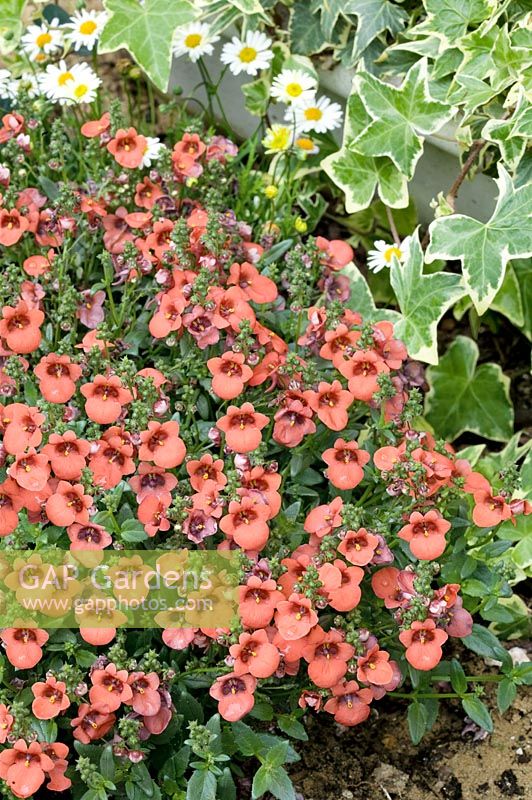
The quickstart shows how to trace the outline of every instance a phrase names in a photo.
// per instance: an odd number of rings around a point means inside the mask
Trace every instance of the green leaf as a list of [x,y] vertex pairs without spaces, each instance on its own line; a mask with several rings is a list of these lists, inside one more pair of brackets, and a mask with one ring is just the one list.
[[509,678],[505,678],[498,684],[497,697],[497,703],[500,714],[504,714],[512,704],[516,697],[517,693],[517,689],[515,683]]
[[264,78],[260,78],[244,85],[241,87],[245,100],[245,107],[252,115],[260,117],[265,115],[269,102],[269,98],[270,86],[269,81]]
[[438,322],[451,305],[464,295],[465,291],[461,277],[450,273],[438,272],[427,275],[423,275],[423,255],[417,230],[411,239],[408,257],[403,265],[394,257],[390,273],[390,280],[403,315],[395,327],[395,335],[406,343],[410,357],[433,364],[438,364],[437,333]]
[[240,752],[244,756],[257,756],[263,752],[263,745],[259,735],[252,730],[247,724],[239,721],[232,724],[232,729],[236,744]]
[[28,0],[0,0],[0,52],[5,53],[10,51],[16,48],[23,28],[23,12]]
[[142,5],[136,0],[105,0],[104,4],[109,16],[100,38],[98,49],[99,53],[108,53],[124,48],[128,51],[160,91],[166,91],[169,81],[172,58],[172,39],[175,30],[193,19],[195,15],[194,6],[189,0],[174,0],[170,3],[166,0],[146,0]]
[[289,26],[290,48],[292,53],[303,55],[310,55],[318,52],[322,50],[326,47],[327,43],[323,35],[318,15],[313,14],[310,6],[307,0],[298,0],[293,6],[291,13]]
[[451,660],[450,673],[451,684],[454,691],[459,694],[464,694],[467,690],[467,682],[464,670],[460,664],[456,659]]
[[353,144],[356,138],[370,122],[371,119],[355,90],[348,98],[342,145],[342,149],[321,161],[321,167],[335,184],[345,193],[345,207],[348,214],[363,210],[371,204],[376,190],[383,203],[393,208],[404,208],[408,206],[408,193],[407,180],[388,157],[375,158],[363,155],[356,151]]
[[465,712],[470,718],[474,722],[482,728],[490,733],[493,733],[493,722],[488,707],[476,696],[462,698],[462,705]]
[[254,777],[252,787],[252,796],[253,800],[263,796],[267,791],[279,800],[295,800],[295,792],[291,781],[285,769],[281,766],[272,768],[265,764],[259,768]]
[[497,204],[492,216],[485,224],[462,214],[441,217],[432,222],[429,228],[431,240],[425,256],[429,262],[439,258],[462,261],[466,286],[478,313],[483,314],[501,287],[507,262],[515,258],[526,258],[532,255],[532,182],[515,189],[513,182],[503,166],[498,164],[499,176],[496,180],[499,190]]
[[479,352],[476,343],[467,337],[459,336],[454,341],[440,361],[438,366],[431,367],[428,371],[428,381],[431,387],[426,397],[425,416],[439,436],[452,440],[456,438],[466,430],[496,441],[507,441],[513,433],[513,409],[509,394],[510,382],[498,365],[490,363],[477,367]]
[[469,649],[481,656],[495,659],[501,661],[508,661],[509,657],[507,652],[502,646],[496,636],[487,629],[477,623],[474,623],[472,633],[468,636],[462,638],[463,644]]
[[532,341],[532,271],[528,260],[517,260],[513,261],[513,268],[519,285],[523,311],[523,323],[520,327],[525,336]]
[[387,84],[369,73],[361,72],[356,75],[353,82],[353,91],[359,94],[363,104],[372,119],[370,123],[353,142],[353,147],[360,153],[367,156],[388,156],[403,175],[411,179],[417,163],[423,151],[423,135],[435,133],[454,115],[456,110],[449,105],[432,98],[429,92],[427,76],[427,61],[423,59],[415,64],[407,73],[400,88]]
[[349,278],[351,295],[346,305],[351,309],[360,313],[364,320],[370,322],[382,320],[388,320],[396,324],[400,318],[400,314],[393,310],[377,307],[374,300],[367,282],[363,275],[353,261],[342,270],[342,274]]
[[109,780],[114,780],[115,774],[115,765],[112,747],[112,745],[110,744],[105,746],[100,758],[99,770],[103,777]]
[[187,791],[186,796],[187,800],[216,800],[216,793],[217,783],[215,775],[207,770],[195,770],[187,783]]
[[236,786],[229,767],[225,767],[222,773],[217,780],[217,796],[222,800],[236,800]]
[[344,4],[345,12],[355,14],[358,20],[355,38],[353,44],[352,58],[354,62],[359,59],[370,43],[380,34],[386,30],[393,36],[403,29],[408,19],[407,12],[387,0],[352,0]]
[[303,724],[292,716],[286,715],[279,715],[277,718],[277,725],[281,731],[291,737],[303,741],[308,741],[308,736]]
[[409,34],[425,34],[430,33],[440,38],[446,43],[453,44],[466,33],[469,27],[473,27],[489,17],[493,10],[493,3],[488,0],[422,0],[427,12],[427,18],[421,24],[410,30]]
[[428,719],[428,711],[422,703],[415,701],[408,706],[407,719],[410,736],[412,741],[415,745],[419,744],[425,733]]
[[333,32],[341,15],[345,20],[345,15],[349,12],[351,3],[344,0],[326,0],[324,3],[323,0],[312,0],[311,6],[311,10],[313,14],[319,13],[320,23],[324,39],[329,42],[333,40]]

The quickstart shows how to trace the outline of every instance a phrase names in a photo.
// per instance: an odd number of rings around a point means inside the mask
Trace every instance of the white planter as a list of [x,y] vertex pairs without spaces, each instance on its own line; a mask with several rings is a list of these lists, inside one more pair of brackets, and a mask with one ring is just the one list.
[[[428,223],[433,219],[433,212],[429,203],[440,191],[447,192],[460,170],[459,151],[454,141],[455,126],[450,122],[435,136],[429,136],[425,142],[424,153],[419,162],[413,179],[410,184],[410,194],[414,198],[421,222]],[[238,137],[247,138],[257,129],[258,119],[246,111],[241,86],[254,79],[246,75],[235,77],[228,70],[224,77],[219,90],[226,116]],[[489,218],[495,205],[496,195],[496,183],[487,176],[480,174],[462,184],[456,203],[456,210],[483,221]],[[170,89],[181,85],[184,97],[191,97],[205,104],[207,100],[198,66],[185,57],[174,60],[170,82]],[[338,67],[330,71],[320,70],[320,84],[324,91],[344,105],[350,91],[353,72]],[[214,55],[205,61],[214,82],[219,78],[222,68],[218,48]],[[281,121],[284,107],[272,107],[272,121]],[[337,140],[341,140],[341,129],[335,132]]]

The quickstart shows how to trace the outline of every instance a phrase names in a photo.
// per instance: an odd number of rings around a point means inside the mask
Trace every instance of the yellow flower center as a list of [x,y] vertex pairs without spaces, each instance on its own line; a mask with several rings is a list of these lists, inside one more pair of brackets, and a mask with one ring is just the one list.
[[257,50],[252,47],[246,46],[240,51],[239,56],[241,62],[246,63],[250,63],[254,61],[257,56]]
[[311,121],[318,121],[322,118],[323,114],[321,110],[317,107],[311,107],[307,109],[304,112],[306,120]]
[[52,37],[50,33],[46,32],[39,34],[36,40],[36,44],[41,50],[48,44],[52,42]]
[[58,85],[60,86],[64,86],[68,81],[73,80],[73,76],[71,72],[68,71],[63,73],[58,77]]
[[303,90],[302,86],[295,82],[293,82],[286,85],[286,92],[289,96],[294,98],[298,97],[302,94]]
[[401,258],[401,250],[396,246],[391,246],[385,250],[383,255],[386,263],[391,263],[392,259],[394,255],[399,259]]
[[79,32],[82,34],[87,35],[93,34],[97,27],[97,23],[93,20],[87,20],[82,22],[79,28]]
[[314,149],[314,143],[312,139],[307,137],[299,137],[296,141],[296,146],[303,150],[310,151]]
[[83,97],[89,90],[89,87],[85,84],[80,84],[75,88],[73,93],[76,98],[79,99]]
[[193,33],[186,36],[184,43],[187,48],[196,48],[201,44],[202,40],[202,36],[198,33]]

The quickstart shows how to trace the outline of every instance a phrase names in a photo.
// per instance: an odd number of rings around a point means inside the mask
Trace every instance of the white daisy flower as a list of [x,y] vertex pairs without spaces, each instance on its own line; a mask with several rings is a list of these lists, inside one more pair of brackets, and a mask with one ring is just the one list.
[[266,130],[266,135],[262,141],[267,153],[276,153],[285,151],[289,149],[293,140],[293,130],[288,126],[280,124],[274,124]]
[[341,107],[338,103],[332,102],[327,96],[322,96],[317,99],[307,100],[294,108],[295,119],[298,130],[303,132],[314,131],[318,133],[323,133],[335,129],[341,125],[343,113]]
[[89,10],[84,9],[74,13],[68,22],[63,25],[66,40],[71,43],[76,52],[83,47],[89,50],[93,49],[108,18],[106,12],[99,12],[95,10]]
[[98,87],[101,85],[101,81],[96,74],[87,63],[74,64],[69,70],[73,76],[73,80],[69,80],[65,83],[63,97],[66,101],[68,105],[92,103],[96,97]]
[[159,138],[146,136],[147,144],[140,167],[141,168],[151,166],[152,162],[158,159],[165,147],[165,145],[161,142]]
[[200,57],[213,55],[213,46],[221,37],[212,35],[208,24],[197,22],[192,23],[177,29],[174,35],[173,54],[178,57],[187,54],[192,62],[196,62]]
[[0,69],[0,98],[6,99],[10,98],[10,93],[9,88],[11,81],[11,72],[5,69]]
[[69,68],[65,61],[61,60],[58,64],[51,64],[47,66],[45,71],[38,76],[38,81],[41,92],[47,97],[54,102],[58,102],[62,105],[71,102],[68,92],[68,84],[75,82],[76,64]]
[[21,38],[21,47],[31,60],[38,62],[46,60],[47,56],[62,48],[63,44],[63,38],[62,33],[59,27],[59,20],[55,17],[50,24],[43,21],[39,24],[29,25],[25,32]]
[[41,93],[37,75],[30,71],[25,71],[20,76],[18,80],[17,92],[18,94],[22,93],[27,97],[34,98],[40,95]]
[[243,72],[254,77],[261,70],[268,68],[274,55],[271,49],[272,41],[264,33],[257,31],[247,33],[245,39],[241,40],[234,36],[231,42],[225,44],[222,50],[221,57],[222,63],[229,65],[229,69],[235,76]]
[[387,243],[383,240],[374,241],[374,249],[368,251],[367,256],[367,266],[369,270],[376,274],[385,268],[390,268],[394,256],[398,259],[400,263],[404,263],[408,256],[411,237],[406,237],[400,245]]
[[302,70],[292,69],[284,69],[275,78],[272,83],[271,90],[271,96],[277,100],[290,105],[296,105],[308,100],[313,100],[317,85],[315,79]]

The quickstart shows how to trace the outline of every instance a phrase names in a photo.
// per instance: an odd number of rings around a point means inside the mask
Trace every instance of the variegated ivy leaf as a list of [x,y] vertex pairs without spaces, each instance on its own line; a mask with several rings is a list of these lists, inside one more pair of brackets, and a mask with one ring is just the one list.
[[0,0],[0,53],[9,53],[17,47],[23,26],[23,12],[28,0]]
[[438,364],[437,335],[437,325],[443,315],[465,292],[462,277],[451,273],[441,272],[423,275],[423,255],[417,230],[411,237],[408,257],[402,265],[395,257],[391,267],[390,278],[401,312],[401,317],[395,327],[395,333],[406,345],[411,357],[433,364]]
[[324,39],[329,42],[333,40],[333,33],[340,17],[344,17],[350,3],[345,0],[312,0],[311,5],[311,10],[313,14],[319,14],[320,23]]
[[427,13],[427,18],[408,32],[412,34],[432,34],[442,39],[443,42],[453,44],[467,32],[468,28],[476,26],[492,14],[497,4],[497,0],[423,0],[423,4]]
[[408,14],[401,8],[388,0],[352,0],[344,4],[344,13],[356,14],[357,20],[357,27],[352,50],[352,63],[355,63],[373,40],[386,30],[393,36],[404,28],[408,19]]
[[423,136],[436,132],[454,115],[456,110],[446,103],[433,99],[429,92],[427,76],[427,61],[423,59],[414,65],[408,72],[400,88],[395,87],[382,81],[368,73],[358,73],[353,80],[353,92],[359,95],[365,108],[371,119],[370,123],[359,135],[353,143],[353,149],[366,156],[388,156],[396,166],[408,179],[412,178],[417,163],[423,151]]
[[342,274],[348,277],[350,282],[350,289],[351,293],[347,306],[360,314],[365,322],[373,322],[387,320],[395,324],[400,320],[401,315],[396,311],[384,308],[378,308],[375,303],[370,289],[362,273],[354,263],[350,262],[342,271]]
[[428,381],[431,388],[426,397],[425,406],[425,415],[428,421],[440,436],[451,441],[467,430],[494,441],[508,441],[513,434],[513,409],[509,394],[510,380],[503,373],[499,365],[488,363],[477,367],[479,352],[474,340],[459,335],[454,341],[440,361],[438,366],[431,367],[428,371]]
[[100,38],[98,49],[100,53],[113,52],[122,48],[127,50],[161,92],[167,89],[170,74],[172,55],[172,40],[175,29],[194,19],[195,14],[194,5],[187,0],[146,0],[142,5],[136,0],[105,0],[104,4],[109,16]]
[[323,35],[318,14],[314,14],[308,0],[296,0],[292,8],[289,25],[290,47],[292,53],[304,55],[310,55],[319,52],[325,48],[328,44]]
[[408,195],[407,180],[388,157],[375,158],[361,154],[353,148],[353,141],[371,120],[357,94],[353,92],[348,99],[342,146],[339,151],[324,159],[321,164],[322,168],[336,185],[345,192],[345,205],[347,213],[355,213],[368,207],[372,201],[376,190],[385,204],[394,208],[405,208],[408,204]]
[[504,166],[498,165],[499,176],[496,180],[499,192],[496,208],[488,222],[484,223],[467,216],[459,214],[439,218],[432,222],[429,228],[431,240],[425,256],[428,262],[441,258],[461,261],[467,289],[478,313],[483,315],[501,287],[504,277],[506,264],[512,259],[532,257],[532,181],[516,189]]
[[498,145],[504,162],[512,171],[516,169],[524,153],[528,140],[532,135],[532,108],[522,94],[513,115],[507,119],[490,119],[484,126],[481,132],[481,136],[488,141]]

